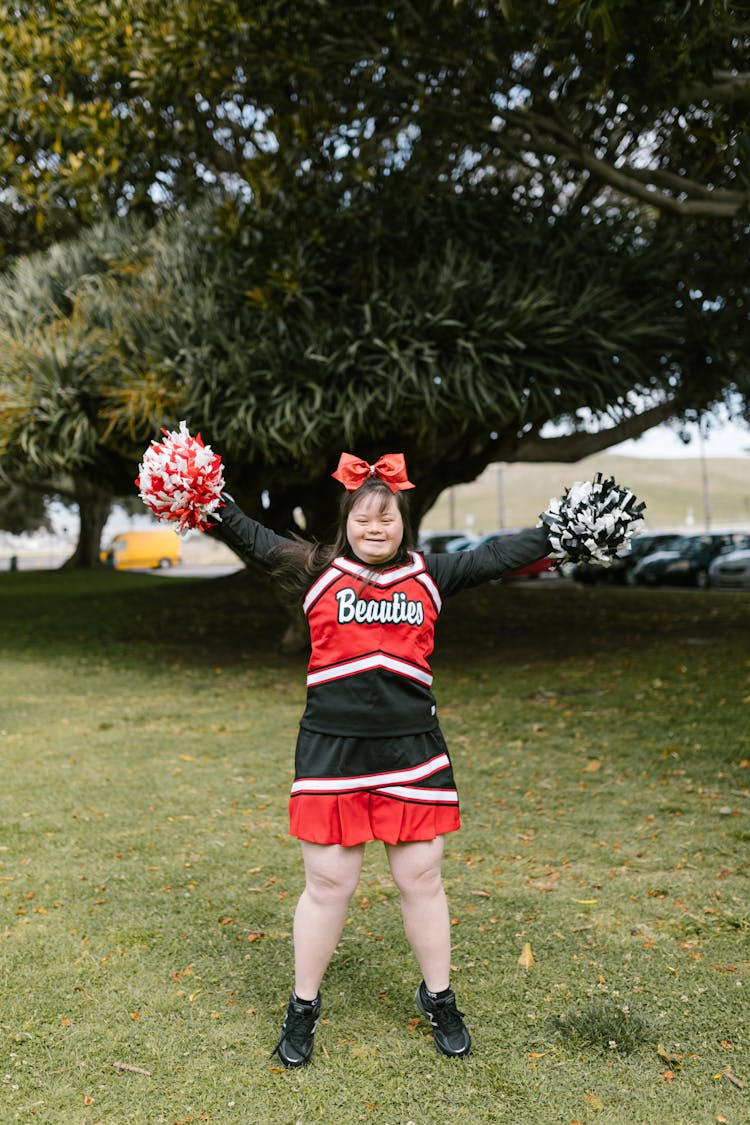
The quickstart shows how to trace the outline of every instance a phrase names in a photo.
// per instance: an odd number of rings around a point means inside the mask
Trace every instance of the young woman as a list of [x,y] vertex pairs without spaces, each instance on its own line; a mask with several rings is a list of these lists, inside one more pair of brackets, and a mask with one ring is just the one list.
[[549,553],[545,527],[526,530],[468,552],[422,556],[414,550],[405,493],[411,487],[402,455],[386,455],[373,465],[343,453],[335,477],[345,486],[336,540],[325,547],[281,537],[247,516],[228,498],[215,532],[237,552],[265,564],[298,591],[310,628],[311,652],[307,677],[307,702],[300,724],[290,802],[290,831],[300,839],[306,880],[294,917],[294,986],[276,1052],[287,1068],[309,1063],[321,1009],[320,984],[340,937],[360,874],[366,843],[382,840],[400,897],[405,932],[422,974],[415,1003],[431,1024],[437,1050],[450,1057],[467,1056],[472,1043],[450,984],[450,918],[440,870],[446,834],[460,827],[459,803],[450,760],[439,726],[430,666],[435,624],[445,596],[496,578]]

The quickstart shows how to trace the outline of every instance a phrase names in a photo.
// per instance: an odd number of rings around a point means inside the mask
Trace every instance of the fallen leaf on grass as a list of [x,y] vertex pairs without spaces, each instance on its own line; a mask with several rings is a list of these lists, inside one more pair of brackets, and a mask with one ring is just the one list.
[[147,1070],[137,1066],[123,1062],[117,1061],[112,1064],[112,1065],[115,1070],[151,1077],[151,1072]]
[[601,767],[601,761],[597,759],[592,759],[582,768],[581,772],[585,772],[590,773],[597,772]]
[[668,1052],[662,1043],[659,1043],[657,1047],[657,1054],[662,1060],[668,1064],[670,1070],[678,1070],[681,1066],[682,1055]]
[[586,1092],[584,1095],[584,1099],[591,1107],[594,1112],[600,1112],[604,1107],[604,1103],[600,1097],[592,1092]]
[[535,963],[535,959],[529,942],[525,942],[523,946],[522,951],[518,959],[518,964],[527,972]]
[[193,966],[189,966],[184,969],[175,971],[170,978],[176,982],[180,982],[187,976],[193,975],[195,971]]
[[741,1090],[744,1089],[746,1084],[733,1073],[730,1067],[726,1067],[720,1072],[714,1075],[714,1079],[724,1078],[732,1084],[736,1088]]

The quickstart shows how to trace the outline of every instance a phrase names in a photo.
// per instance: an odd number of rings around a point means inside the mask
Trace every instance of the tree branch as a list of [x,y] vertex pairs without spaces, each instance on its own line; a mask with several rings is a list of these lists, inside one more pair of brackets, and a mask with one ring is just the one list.
[[736,74],[728,70],[718,69],[714,72],[714,76],[720,84],[735,84],[750,85],[750,72],[746,71],[737,73]]
[[741,102],[750,99],[750,74],[746,73],[734,75],[727,71],[717,71],[714,76],[718,81],[712,84],[705,83],[687,87],[677,93],[674,103],[680,105],[691,104],[703,100],[710,100],[728,103]]
[[[716,195],[716,189],[712,189],[693,180],[689,180],[665,169],[641,169],[629,168],[627,175],[643,183],[661,184],[682,193],[686,193],[706,199],[713,199]],[[726,189],[721,189],[721,196],[724,201],[730,203],[735,203],[740,207],[748,201],[748,193]]]
[[[735,197],[728,200],[725,192],[719,190],[711,192],[711,200],[704,200],[688,198],[680,199],[654,186],[653,190],[629,174],[625,174],[614,168],[605,161],[595,157],[592,153],[583,151],[567,154],[567,158],[585,168],[605,183],[623,193],[645,201],[652,205],[677,214],[721,218],[733,218],[745,203],[750,202],[750,193],[744,194],[739,203]],[[683,189],[687,194],[691,189],[690,181],[685,181]],[[739,193],[731,192],[731,196],[736,197]],[[558,155],[565,156],[563,151]]]
[[638,437],[646,431],[675,416],[679,408],[674,398],[638,414],[625,419],[613,427],[594,432],[579,432],[555,438],[542,438],[536,433],[530,434],[528,438],[521,438],[510,460],[520,462],[555,462],[572,463],[592,454],[605,450],[622,441]]
[[[517,126],[528,138],[528,147],[538,154],[556,155],[587,170],[601,181],[623,193],[645,201],[651,205],[681,215],[733,218],[740,209],[750,203],[750,193],[708,188],[694,181],[658,170],[630,169],[626,172],[616,169],[606,160],[595,156],[573,132],[552,117],[547,117],[529,110],[509,111],[505,114],[506,122]],[[657,189],[660,182],[672,188],[685,198]],[[496,144],[500,138],[493,132],[493,139]]]

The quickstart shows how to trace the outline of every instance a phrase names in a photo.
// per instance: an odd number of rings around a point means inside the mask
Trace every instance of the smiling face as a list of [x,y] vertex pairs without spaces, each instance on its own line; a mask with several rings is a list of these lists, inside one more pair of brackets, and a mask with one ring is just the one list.
[[369,492],[356,500],[347,518],[346,531],[348,542],[355,555],[363,562],[372,565],[386,563],[397,554],[404,536],[404,523],[395,496],[390,492],[386,498],[379,492]]

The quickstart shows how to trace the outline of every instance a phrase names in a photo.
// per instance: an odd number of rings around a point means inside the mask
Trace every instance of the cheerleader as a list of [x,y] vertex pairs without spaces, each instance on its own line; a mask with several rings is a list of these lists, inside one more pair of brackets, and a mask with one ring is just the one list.
[[311,653],[307,674],[307,703],[300,722],[290,800],[290,832],[300,840],[306,880],[294,917],[295,981],[277,1050],[283,1065],[296,1068],[309,1062],[321,1008],[320,983],[339,940],[359,878],[366,843],[382,840],[400,897],[405,932],[422,974],[415,1003],[431,1023],[437,1050],[453,1058],[468,1055],[472,1042],[450,985],[451,926],[441,869],[445,835],[460,827],[459,802],[450,759],[439,725],[429,662],[436,622],[445,596],[503,575],[548,553],[545,529],[523,531],[471,552],[422,556],[415,552],[405,496],[410,484],[402,455],[384,456],[372,466],[344,453],[334,476],[345,486],[335,543],[324,547],[284,539],[247,517],[230,500],[222,510],[217,534],[238,553],[274,568],[283,580],[296,580],[310,632]]
[[[282,537],[249,517],[225,494],[217,460],[208,447],[189,447],[201,491],[212,474],[213,498],[197,510],[184,502],[195,482],[175,491],[164,468],[165,443],[141,469],[141,496],[160,516],[195,526],[212,525],[219,537],[241,556],[258,561],[299,594],[311,637],[306,706],[300,722],[289,806],[290,833],[300,840],[306,882],[294,914],[294,986],[275,1052],[287,1068],[309,1064],[322,1008],[320,986],[346,921],[349,903],[358,884],[366,843],[382,841],[399,895],[405,932],[423,977],[416,991],[416,1006],[431,1024],[436,1050],[451,1058],[469,1055],[471,1039],[450,982],[451,926],[441,871],[445,835],[460,828],[459,801],[449,754],[440,729],[430,667],[435,625],[445,597],[496,578],[549,554],[570,556],[572,521],[563,501],[553,501],[538,527],[505,536],[471,551],[423,556],[415,550],[406,495],[412,487],[402,454],[385,455],[373,464],[343,453],[334,476],[344,487],[335,542],[326,546]],[[621,545],[639,516],[630,493],[623,498],[610,488],[602,535],[611,546],[615,524]],[[575,511],[589,504],[595,486],[576,486]],[[603,553],[602,538],[588,520],[589,546]],[[184,454],[169,467],[182,473],[188,458]],[[167,437],[186,440],[185,431]]]

